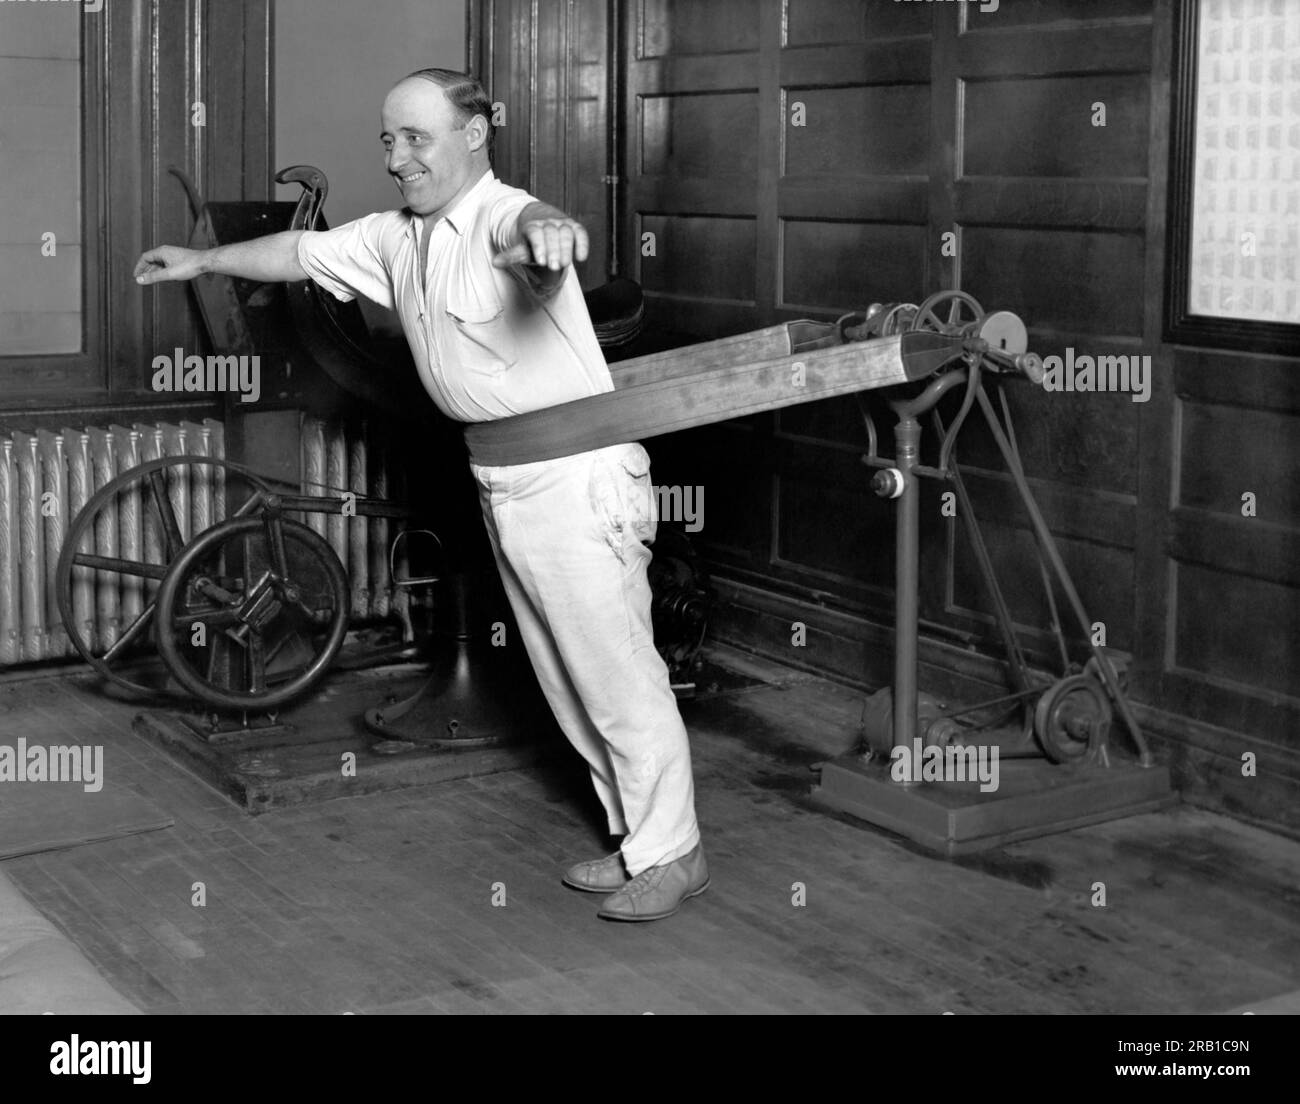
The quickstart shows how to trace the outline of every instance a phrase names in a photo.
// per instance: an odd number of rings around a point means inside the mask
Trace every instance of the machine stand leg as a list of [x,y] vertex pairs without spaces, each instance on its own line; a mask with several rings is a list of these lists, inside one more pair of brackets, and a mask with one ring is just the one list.
[[913,472],[919,455],[920,425],[914,418],[901,417],[895,427],[896,466],[903,478],[903,491],[898,501],[896,528],[895,663],[893,710],[893,747],[910,756],[917,730],[918,678],[917,674],[919,559],[919,479]]

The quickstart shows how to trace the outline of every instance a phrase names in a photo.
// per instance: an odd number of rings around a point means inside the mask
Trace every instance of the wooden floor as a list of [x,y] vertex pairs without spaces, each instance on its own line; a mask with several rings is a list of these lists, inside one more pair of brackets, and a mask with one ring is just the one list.
[[[99,697],[81,675],[0,682],[0,727],[29,741],[104,743],[108,777],[148,797],[176,817],[173,829],[6,861],[3,868],[36,906],[66,931],[120,990],[148,1012],[482,1013],[499,1012],[1213,1013],[1238,1009],[1300,991],[1300,844],[1188,807],[1083,829],[956,862],[931,858],[895,838],[817,811],[808,802],[809,764],[852,745],[861,696],[804,675],[684,707],[695,757],[697,804],[714,885],[670,920],[640,925],[605,924],[594,917],[600,899],[563,888],[558,877],[567,863],[607,852],[599,811],[576,756],[564,763],[248,817],[130,731],[135,708]],[[206,884],[207,907],[191,906],[191,886]],[[1106,907],[1091,905],[1095,882],[1106,883]],[[792,905],[794,883],[806,886],[806,907]],[[505,907],[491,903],[498,882],[505,888]]]

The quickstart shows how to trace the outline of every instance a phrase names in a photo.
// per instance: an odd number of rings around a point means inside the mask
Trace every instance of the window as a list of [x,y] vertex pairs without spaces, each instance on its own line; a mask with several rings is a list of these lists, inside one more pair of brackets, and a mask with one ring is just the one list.
[[94,386],[103,371],[97,361],[102,313],[97,307],[96,242],[99,222],[95,127],[86,124],[97,117],[94,77],[101,20],[93,5],[69,3],[0,3],[0,276],[0,392]]
[[1277,352],[1300,351],[1300,5],[1290,0],[1190,0],[1181,7],[1175,54],[1172,166],[1170,192],[1171,255],[1168,309],[1168,340],[1182,343]]

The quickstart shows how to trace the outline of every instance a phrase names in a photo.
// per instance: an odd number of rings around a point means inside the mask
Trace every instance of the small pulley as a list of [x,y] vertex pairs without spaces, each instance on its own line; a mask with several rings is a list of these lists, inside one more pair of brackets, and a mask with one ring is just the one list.
[[953,336],[972,336],[978,333],[985,320],[985,312],[974,297],[960,290],[943,290],[930,296],[920,304],[908,327],[912,331],[928,331]]
[[1034,712],[1034,731],[1048,759],[1057,764],[1107,761],[1106,746],[1113,713],[1103,686],[1090,675],[1074,675],[1059,680],[1042,693]]

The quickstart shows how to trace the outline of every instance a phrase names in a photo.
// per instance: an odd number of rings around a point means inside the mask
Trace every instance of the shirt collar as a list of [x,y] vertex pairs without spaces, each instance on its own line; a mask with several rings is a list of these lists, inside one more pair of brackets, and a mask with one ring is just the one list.
[[[439,221],[445,220],[458,235],[462,235],[476,210],[481,206],[485,199],[487,187],[497,179],[493,171],[490,167],[466,194],[464,194],[451,210],[440,216]],[[426,216],[411,212],[410,233],[418,240]]]

